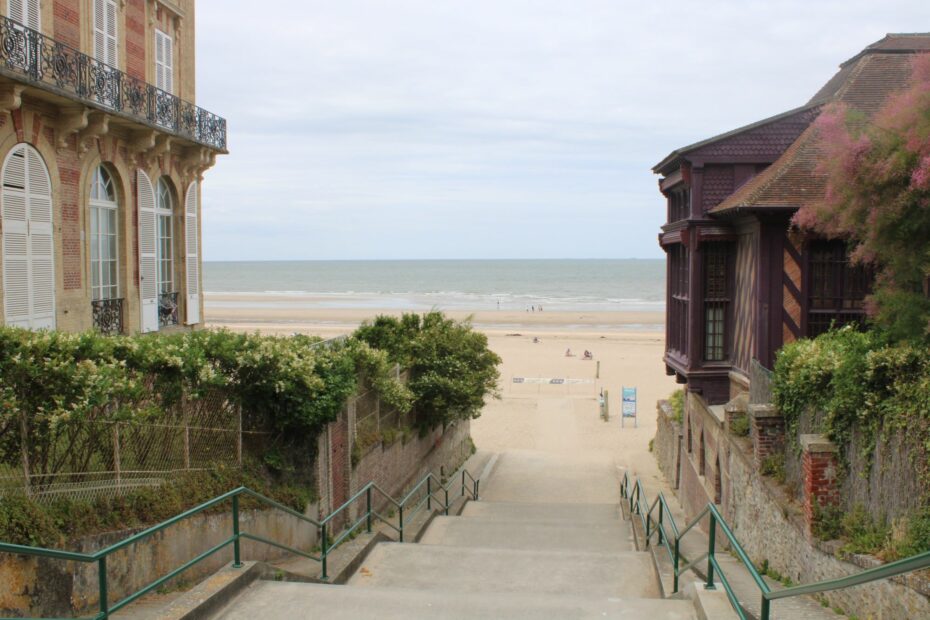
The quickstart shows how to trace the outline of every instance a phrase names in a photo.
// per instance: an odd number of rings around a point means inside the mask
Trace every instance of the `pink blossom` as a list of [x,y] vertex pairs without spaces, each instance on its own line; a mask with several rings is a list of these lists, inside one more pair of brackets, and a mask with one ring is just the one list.
[[911,189],[924,190],[930,189],[930,155],[927,155],[921,160],[915,168],[911,176]]

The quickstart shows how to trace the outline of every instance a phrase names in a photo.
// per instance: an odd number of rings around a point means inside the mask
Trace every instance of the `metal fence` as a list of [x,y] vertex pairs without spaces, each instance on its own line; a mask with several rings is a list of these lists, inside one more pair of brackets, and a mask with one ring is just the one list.
[[217,390],[192,399],[182,398],[180,404],[155,423],[110,421],[103,415],[52,425],[36,423],[36,418],[23,413],[0,420],[0,493],[24,493],[37,501],[46,502],[63,497],[86,500],[122,494],[135,488],[157,486],[179,472],[201,470],[219,464],[238,466],[242,463],[243,442],[252,443],[265,433],[242,430],[241,406],[229,401]]
[[[371,446],[384,440],[386,432],[402,429],[412,426],[413,422],[413,412],[402,413],[383,404],[374,390],[368,389],[353,398],[349,406],[354,408],[354,417],[353,440],[360,449],[364,450]],[[395,371],[397,378],[405,382],[409,379],[406,371],[402,372],[395,366]]]

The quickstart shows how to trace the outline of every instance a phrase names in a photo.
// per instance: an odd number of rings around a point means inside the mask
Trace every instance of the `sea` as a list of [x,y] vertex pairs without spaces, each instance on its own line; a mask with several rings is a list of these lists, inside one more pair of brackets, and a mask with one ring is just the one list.
[[[290,307],[427,310],[516,310],[662,312],[665,307],[665,261],[660,259],[618,259],[560,260],[540,259],[536,260],[418,260],[203,262],[203,284],[207,306],[261,308]],[[233,301],[218,297],[237,294],[247,297]]]

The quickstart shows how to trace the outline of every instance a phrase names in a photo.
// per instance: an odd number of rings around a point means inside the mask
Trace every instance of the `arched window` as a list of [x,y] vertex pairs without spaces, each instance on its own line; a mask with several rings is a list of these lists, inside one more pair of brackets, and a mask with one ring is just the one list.
[[90,237],[90,276],[92,297],[93,327],[104,333],[121,333],[123,325],[122,316],[122,299],[119,280],[119,217],[116,190],[112,176],[102,164],[94,169],[91,177],[89,203]]
[[174,200],[172,190],[165,178],[160,178],[156,186],[155,199],[156,241],[158,307],[159,325],[163,327],[178,324],[178,291],[175,275],[175,266],[174,262],[175,250],[174,225],[173,217],[174,213]]
[[685,416],[685,420],[686,434],[687,452],[690,453],[693,451],[692,438],[692,433],[691,420],[690,415],[686,412]]

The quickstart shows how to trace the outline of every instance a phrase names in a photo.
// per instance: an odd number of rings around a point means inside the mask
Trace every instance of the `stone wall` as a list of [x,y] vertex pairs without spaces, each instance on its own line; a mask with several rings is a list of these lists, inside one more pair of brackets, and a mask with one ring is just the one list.
[[[764,562],[796,583],[809,583],[846,576],[877,564],[877,560],[864,556],[843,556],[835,544],[818,543],[810,539],[804,509],[783,487],[759,473],[750,441],[728,435],[724,425],[714,425],[715,411],[703,404],[699,396],[689,395],[686,421],[695,435],[692,453],[683,450],[680,462],[680,481],[677,495],[689,519],[706,505],[712,494],[707,475],[700,475],[696,455],[700,448],[697,443],[702,431],[705,439],[705,459],[709,453],[712,462],[720,458],[722,489],[720,509],[738,539],[757,566]],[[830,603],[860,617],[881,619],[930,617],[930,583],[912,574],[889,580],[828,593],[824,595]],[[673,441],[668,435],[671,427],[660,423],[658,427],[656,445]],[[666,452],[655,451],[663,472],[674,466]],[[777,613],[779,602],[773,602],[773,610]],[[808,469],[823,472],[819,465]],[[709,436],[714,440],[707,445]]]
[[[444,429],[438,427],[423,436],[413,436],[404,441],[400,437],[389,445],[382,443],[376,444],[361,458],[351,474],[351,488],[353,494],[372,481],[396,499],[429,472],[452,474],[471,454],[470,421],[464,420]],[[388,501],[377,493],[373,498],[373,503],[378,511],[386,507]]]
[[653,452],[663,474],[671,487],[677,489],[679,485],[681,449],[683,440],[681,423],[675,420],[669,402],[661,399],[657,404],[657,431],[653,443]]
[[[77,613],[96,610],[99,603],[96,563],[76,563],[50,559],[27,558],[2,554],[0,562],[0,616],[69,617]],[[107,557],[109,600],[111,605],[228,538],[232,535],[231,512],[193,516]],[[292,516],[277,510],[243,510],[240,514],[240,531],[260,536],[309,552],[318,542],[317,528]],[[92,553],[141,531],[136,528],[82,538],[67,545],[68,550],[84,553]],[[184,572],[180,578],[184,582],[195,582],[232,562],[233,552],[230,546]],[[284,557],[288,552],[263,544],[242,540],[242,559],[271,561]],[[306,514],[316,517],[317,506],[311,504]]]

